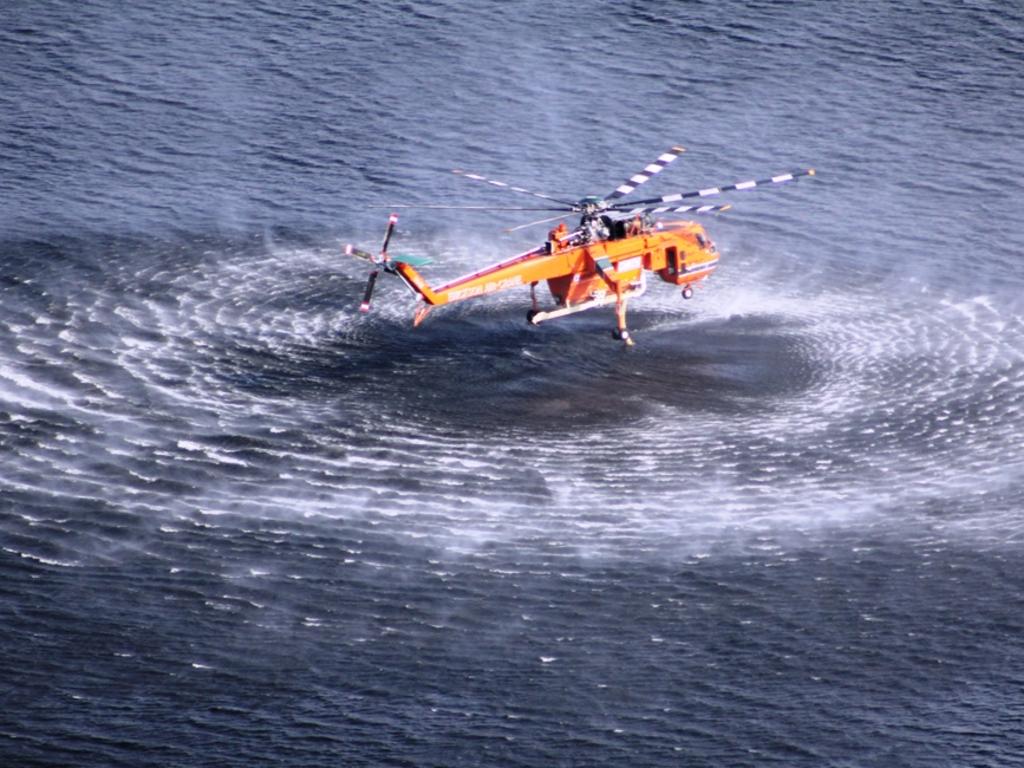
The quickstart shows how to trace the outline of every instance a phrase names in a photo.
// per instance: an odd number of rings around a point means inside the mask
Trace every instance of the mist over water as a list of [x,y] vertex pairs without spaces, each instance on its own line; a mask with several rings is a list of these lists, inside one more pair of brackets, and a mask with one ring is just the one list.
[[[55,2],[0,10],[0,512],[0,763],[15,765],[868,765],[1010,765],[1022,751],[1021,721],[1024,355],[1021,93],[1024,15],[1004,4],[933,2],[809,7],[762,3],[457,5],[396,3],[290,10],[266,3],[183,4],[168,10]],[[342,256],[344,242],[376,247],[392,204],[528,205],[528,199],[451,175],[458,167],[567,199],[606,193],[677,142],[688,152],[643,188],[645,197],[816,167],[815,179],[730,195],[731,212],[702,220],[723,254],[719,269],[690,302],[659,281],[629,307],[635,349],[611,341],[612,312],[597,310],[534,328],[526,323],[527,289],[437,310],[412,330],[412,299],[397,281],[379,283],[372,314],[359,314],[366,264]],[[545,227],[502,234],[534,213],[402,210],[392,249],[434,257],[426,276],[438,283],[536,245]]]

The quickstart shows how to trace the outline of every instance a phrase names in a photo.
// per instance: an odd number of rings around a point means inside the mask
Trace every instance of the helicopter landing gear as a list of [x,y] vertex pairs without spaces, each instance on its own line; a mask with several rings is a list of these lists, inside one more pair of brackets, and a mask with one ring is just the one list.
[[689,285],[687,285],[682,288],[681,295],[684,300],[688,300],[693,298],[694,294],[693,288]]
[[[602,296],[594,299],[576,304],[560,304],[552,309],[547,310],[541,309],[530,309],[527,314],[527,320],[533,325],[539,325],[540,323],[578,313],[596,306],[603,306],[615,301],[614,297]],[[559,296],[555,299],[560,301]]]
[[617,327],[612,333],[613,338],[620,340],[627,346],[632,346],[636,343],[632,339],[626,326],[626,311],[627,299],[620,294],[616,301],[616,313]]
[[537,282],[535,281],[530,283],[531,308],[527,313],[527,321],[532,325],[537,325],[540,321],[535,318],[541,314],[541,310],[536,293]]

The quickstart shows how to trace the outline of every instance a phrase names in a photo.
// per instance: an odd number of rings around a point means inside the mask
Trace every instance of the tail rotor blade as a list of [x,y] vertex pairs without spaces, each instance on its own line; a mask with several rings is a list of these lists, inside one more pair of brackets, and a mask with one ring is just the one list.
[[367,261],[374,264],[377,258],[372,254],[366,251],[357,248],[351,244],[345,245],[345,254]]
[[394,263],[429,263],[429,260],[408,256],[399,256],[392,260],[388,255],[387,250],[395,230],[398,218],[397,214],[391,212],[380,249],[379,257],[361,250],[352,245],[346,245],[345,253],[370,262],[374,267],[369,274],[360,308],[363,313],[369,312],[376,282],[382,270],[394,274],[399,272]]
[[397,222],[398,217],[396,213],[392,213],[389,218],[389,220],[381,248],[381,256],[384,261],[386,259],[387,248]]
[[360,311],[364,313],[369,312],[370,309],[372,296],[375,284],[379,274],[380,270],[376,269],[370,273],[362,302],[360,306]]

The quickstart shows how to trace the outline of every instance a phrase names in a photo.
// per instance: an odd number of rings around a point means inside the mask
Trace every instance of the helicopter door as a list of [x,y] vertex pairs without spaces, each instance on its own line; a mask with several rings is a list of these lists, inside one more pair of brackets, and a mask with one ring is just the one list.
[[674,276],[680,272],[680,262],[678,250],[674,245],[665,249],[666,264],[669,275]]

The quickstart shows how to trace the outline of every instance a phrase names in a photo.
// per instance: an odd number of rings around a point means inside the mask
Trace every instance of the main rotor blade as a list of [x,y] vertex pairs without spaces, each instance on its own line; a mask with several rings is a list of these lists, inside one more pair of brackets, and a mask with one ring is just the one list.
[[369,312],[371,304],[371,300],[376,280],[377,280],[380,270],[375,268],[370,274],[364,294],[363,300],[360,306],[360,311],[364,313]]
[[631,214],[650,213],[654,214],[667,213],[687,213],[689,212],[701,214],[716,212],[722,212],[733,208],[732,204],[723,204],[721,205],[690,205],[678,207],[664,206],[644,206],[632,209],[628,209],[627,213]]
[[544,194],[535,192],[519,187],[513,186],[503,182],[490,179],[480,175],[471,173],[459,169],[455,169],[451,172],[466,178],[487,183],[497,187],[523,193],[569,206],[573,206],[575,204]]
[[573,212],[569,212],[556,216],[542,219],[504,229],[504,232],[509,233],[532,226],[551,222],[571,216]]
[[397,214],[392,213],[389,218],[388,224],[381,248],[381,255],[382,259],[386,260],[386,254],[388,245],[393,233],[398,218]]
[[571,211],[571,208],[539,207],[472,205],[451,205],[429,204],[396,204],[385,206],[370,206],[375,208],[406,209],[460,210],[528,211]]
[[606,201],[615,199],[627,195],[661,171],[669,164],[673,162],[686,149],[681,146],[674,146],[656,160],[645,167],[642,172],[633,175],[625,182],[604,198]]
[[610,207],[621,208],[626,205],[672,202],[695,197],[703,197],[715,195],[730,191],[750,189],[757,186],[782,183],[795,180],[801,177],[815,175],[815,169],[808,169],[771,177],[766,179],[740,182],[726,186],[710,188],[688,192],[667,195],[660,197],[635,201],[631,203],[619,203]]

